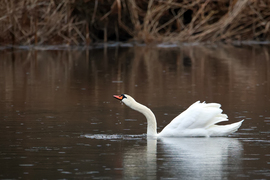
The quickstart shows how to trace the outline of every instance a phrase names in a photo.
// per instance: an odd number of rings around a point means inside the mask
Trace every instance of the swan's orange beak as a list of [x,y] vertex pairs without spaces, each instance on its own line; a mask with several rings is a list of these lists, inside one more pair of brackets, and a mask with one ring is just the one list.
[[119,100],[122,100],[123,98],[123,96],[121,95],[113,95],[113,97]]

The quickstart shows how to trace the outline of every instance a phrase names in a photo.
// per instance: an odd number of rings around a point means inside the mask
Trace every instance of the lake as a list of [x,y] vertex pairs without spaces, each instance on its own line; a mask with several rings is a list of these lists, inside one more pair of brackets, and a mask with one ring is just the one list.
[[[1,49],[0,73],[0,179],[191,179],[214,179],[270,179],[270,45],[225,45],[169,46],[165,45],[155,46],[135,46],[124,45],[116,46],[85,48],[40,48],[28,49],[18,48],[13,50]],[[245,120],[239,130],[228,137],[196,138],[146,138],[146,120],[144,116],[115,100],[112,95],[123,93],[131,95],[139,102],[147,106],[156,114],[158,133],[176,116],[196,101],[215,102],[222,104],[222,108],[229,117],[229,123]]]

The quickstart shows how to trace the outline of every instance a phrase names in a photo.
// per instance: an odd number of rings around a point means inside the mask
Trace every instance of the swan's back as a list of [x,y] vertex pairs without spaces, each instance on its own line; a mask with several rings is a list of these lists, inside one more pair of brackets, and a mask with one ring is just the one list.
[[157,136],[225,136],[234,132],[241,126],[242,121],[228,125],[214,125],[217,123],[224,121],[228,121],[228,117],[226,114],[222,114],[222,109],[220,109],[221,105],[217,103],[201,103],[198,101],[193,104],[186,110],[173,119],[170,124],[167,125]]

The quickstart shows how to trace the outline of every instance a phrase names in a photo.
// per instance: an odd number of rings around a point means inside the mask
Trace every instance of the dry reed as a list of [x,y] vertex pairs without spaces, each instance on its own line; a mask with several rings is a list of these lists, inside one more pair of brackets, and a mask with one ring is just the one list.
[[211,42],[222,41],[263,40],[270,40],[270,1],[266,0],[220,0],[216,1],[212,0],[169,0],[165,1],[157,0],[75,0],[5,0],[0,0],[0,41],[2,45],[7,44],[71,44],[69,45],[88,44],[98,41],[107,41],[112,40],[120,41],[133,40],[146,43],[157,42],[202,42],[209,41]]

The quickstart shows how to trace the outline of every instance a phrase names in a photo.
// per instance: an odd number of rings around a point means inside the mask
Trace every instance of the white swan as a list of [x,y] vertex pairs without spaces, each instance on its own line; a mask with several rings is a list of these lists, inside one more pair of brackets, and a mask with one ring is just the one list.
[[157,128],[155,115],[153,113],[149,108],[135,101],[131,96],[124,94],[120,95],[114,95],[114,98],[120,100],[125,104],[131,108],[137,111],[143,113],[147,120],[147,136],[158,136],[162,137],[173,136],[203,136],[207,137],[214,136],[226,136],[238,130],[244,120],[232,124],[226,125],[217,125],[215,124],[224,121],[228,121],[228,117],[226,114],[222,114],[222,109],[220,109],[221,105],[217,103],[201,103],[198,101],[193,104],[186,110],[173,119],[160,133],[157,133]]

